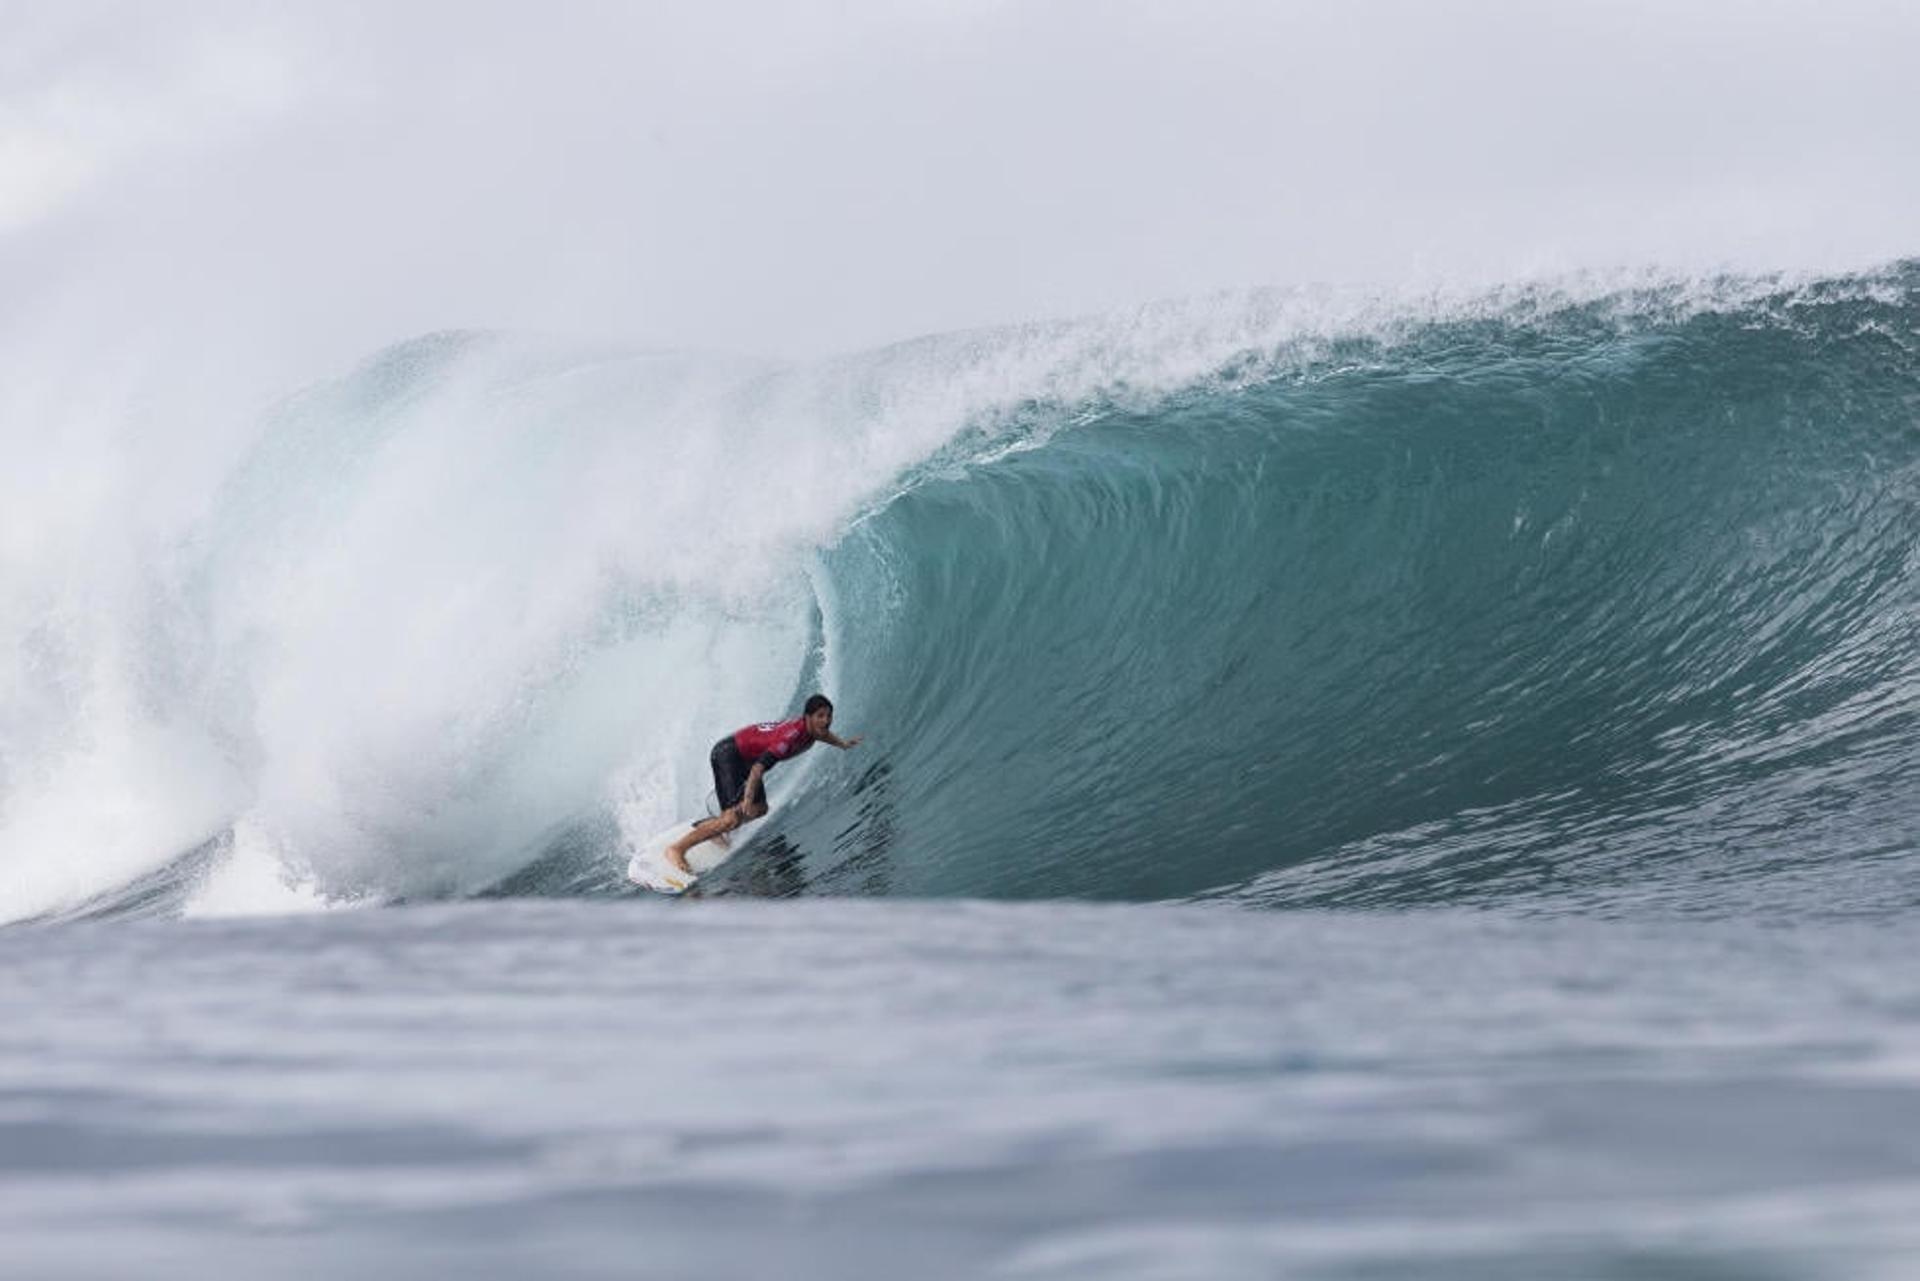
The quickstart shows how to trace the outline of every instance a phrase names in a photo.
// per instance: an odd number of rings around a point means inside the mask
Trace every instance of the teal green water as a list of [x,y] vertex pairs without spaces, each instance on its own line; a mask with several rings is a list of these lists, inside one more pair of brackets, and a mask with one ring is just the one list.
[[1286,364],[1135,403],[1027,406],[1011,432],[1035,446],[955,475],[928,474],[828,555],[844,615],[845,704],[891,731],[885,771],[806,799],[793,829],[818,846],[848,803],[867,803],[883,820],[891,892],[1154,899],[1221,894],[1266,904],[1430,904],[1614,891],[1736,911],[1786,895],[1797,907],[1875,907],[1849,869],[1870,858],[1912,866],[1920,772],[1920,313],[1909,268],[1869,295],[1843,287],[1682,317],[1603,304],[1417,328],[1392,341],[1344,342]]

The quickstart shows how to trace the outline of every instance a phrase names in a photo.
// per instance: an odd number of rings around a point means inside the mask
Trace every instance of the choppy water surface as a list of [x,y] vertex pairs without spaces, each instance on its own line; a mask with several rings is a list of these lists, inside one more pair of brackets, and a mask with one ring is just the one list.
[[1906,1277],[1920,1244],[1920,954],[1909,919],[1724,921],[1533,918],[1465,910],[1352,913],[1193,907],[708,901],[459,905],[278,920],[32,927],[0,935],[0,1219],[11,1276],[202,1275],[210,1258],[252,1276],[379,1275],[1103,1277]]

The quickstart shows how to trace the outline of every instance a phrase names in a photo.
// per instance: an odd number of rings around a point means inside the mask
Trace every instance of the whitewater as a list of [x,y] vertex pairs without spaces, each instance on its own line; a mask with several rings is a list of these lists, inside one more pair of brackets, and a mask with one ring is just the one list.
[[[939,336],[805,362],[645,349],[491,329],[420,334],[271,399],[196,476],[88,464],[22,432],[0,549],[0,1220],[22,1276],[187,1275],[211,1250],[258,1275],[314,1275],[379,1259],[389,1275],[896,1275],[910,1250],[916,1276],[1904,1277],[1914,1255],[1920,1157],[1920,263],[1844,274],[1596,277],[1442,293],[1268,290]],[[685,902],[654,900],[624,882],[628,843],[702,807],[710,742],[741,724],[791,715],[817,689],[863,746],[782,768],[755,842]]]

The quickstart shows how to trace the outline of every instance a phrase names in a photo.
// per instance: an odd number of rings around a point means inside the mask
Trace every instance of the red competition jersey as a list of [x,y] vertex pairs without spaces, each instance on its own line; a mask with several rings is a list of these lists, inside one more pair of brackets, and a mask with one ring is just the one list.
[[742,758],[750,764],[757,761],[769,768],[781,761],[789,759],[809,749],[814,741],[808,730],[804,716],[781,722],[751,725],[738,730],[733,736],[735,745]]

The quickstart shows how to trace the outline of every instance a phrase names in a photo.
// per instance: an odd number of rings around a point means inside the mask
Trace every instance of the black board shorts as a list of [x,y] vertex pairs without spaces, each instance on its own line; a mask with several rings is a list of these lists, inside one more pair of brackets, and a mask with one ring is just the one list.
[[728,736],[716,742],[710,754],[710,762],[715,782],[716,799],[722,813],[741,803],[750,770],[750,766],[741,755],[732,737]]

